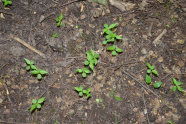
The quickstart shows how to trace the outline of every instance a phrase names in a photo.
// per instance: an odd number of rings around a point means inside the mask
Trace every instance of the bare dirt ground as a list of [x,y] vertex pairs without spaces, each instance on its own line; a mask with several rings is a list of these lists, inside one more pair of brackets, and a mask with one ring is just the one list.
[[[25,123],[44,124],[116,124],[167,124],[169,119],[178,124],[182,124],[186,123],[186,92],[171,92],[172,85],[172,76],[183,83],[181,87],[186,90],[186,65],[186,44],[185,39],[186,35],[186,25],[185,17],[186,5],[184,0],[157,0],[152,1],[146,0],[132,0],[124,1],[134,4],[134,6],[123,12],[115,6],[108,4],[108,8],[99,4],[86,1],[77,1],[69,3],[69,0],[13,0],[12,5],[5,8],[0,1],[0,123],[4,124],[8,123],[27,124]],[[115,42],[124,52],[114,57],[106,49],[102,44],[104,37],[101,33],[105,23],[110,24],[118,22],[118,25],[115,31],[118,34],[123,36],[122,42]],[[86,56],[85,52],[92,49],[101,56],[94,72],[89,75],[85,78],[81,78],[81,74],[77,74],[75,70],[83,67]],[[152,81],[162,81],[163,83],[160,89],[154,89],[154,86],[145,84],[146,64],[147,61],[155,66],[160,75],[157,78],[153,77]],[[44,76],[40,82],[25,69],[26,65],[24,58],[34,61],[36,66],[40,68],[48,71],[48,75]],[[37,99],[43,96],[47,98],[42,106],[41,110],[30,113],[29,109],[32,103],[32,99]],[[73,88],[78,86],[82,86],[86,88],[91,87],[91,98],[87,100],[85,97],[80,98]],[[45,57],[39,55],[26,47],[10,36],[12,35],[21,39],[43,53]],[[57,28],[55,20],[61,12],[63,15],[62,25]],[[115,95],[123,99],[119,101],[109,94],[115,90]],[[163,31],[167,30],[158,41],[154,43],[154,41]],[[54,33],[59,33],[58,38],[51,38]],[[98,98],[100,102],[96,102]]]

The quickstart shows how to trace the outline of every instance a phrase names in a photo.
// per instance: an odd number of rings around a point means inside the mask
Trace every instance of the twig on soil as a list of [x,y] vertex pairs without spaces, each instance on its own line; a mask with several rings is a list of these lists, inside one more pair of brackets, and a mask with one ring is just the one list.
[[165,28],[162,33],[159,35],[158,36],[153,42],[153,44],[156,46],[158,44],[160,43],[158,41],[162,38],[165,33],[166,35],[167,30]]
[[[143,96],[142,96],[145,108],[146,112],[147,111],[146,102],[145,101],[144,92],[144,88],[142,88],[143,90]],[[149,117],[148,116],[148,112],[143,114],[147,114],[147,120],[148,124],[150,124]]]
[[159,98],[161,97],[158,95],[146,86],[133,76],[127,72],[123,69],[123,73],[127,75],[137,82],[138,83],[144,88],[152,93]]
[[24,41],[17,37],[11,34],[10,33],[10,38],[16,40],[17,41],[28,48],[34,52],[38,54],[44,58],[46,58],[45,54],[36,49]]
[[153,23],[152,21],[151,23],[148,30],[148,36],[153,36],[151,34]]
[[3,84],[3,85],[6,91],[7,96],[9,101],[13,104],[13,103],[9,96],[10,94],[5,80]]

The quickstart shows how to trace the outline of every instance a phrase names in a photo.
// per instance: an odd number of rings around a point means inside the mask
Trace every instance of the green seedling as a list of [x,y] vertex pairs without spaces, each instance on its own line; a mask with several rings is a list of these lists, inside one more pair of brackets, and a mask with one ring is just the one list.
[[94,53],[95,52],[91,49],[89,53],[88,51],[86,52],[87,58],[87,59],[84,63],[84,65],[89,66],[92,71],[94,70],[94,66],[97,65],[98,61],[99,55]]
[[162,82],[158,81],[160,82],[156,82],[153,84],[154,88],[160,88],[162,84]]
[[114,29],[118,24],[119,23],[114,23],[109,26],[108,24],[104,24],[104,28],[102,32],[102,34],[108,34],[112,33],[112,29]]
[[175,92],[177,88],[179,90],[177,91],[183,92],[183,89],[179,86],[183,83],[181,81],[177,81],[174,77],[172,80],[174,85],[176,85],[172,87],[172,91]]
[[59,33],[56,33],[52,35],[53,38],[57,38],[59,35]]
[[36,109],[41,109],[41,107],[45,100],[45,97],[43,97],[37,100],[35,99],[32,100],[32,104],[30,108],[30,112],[32,112]]
[[47,74],[48,72],[44,70],[40,69],[34,69],[36,70],[32,70],[31,73],[31,74],[36,75],[37,75],[37,79],[40,80],[42,79],[42,76]]
[[33,60],[29,60],[25,58],[24,58],[27,65],[26,68],[27,72],[28,71],[32,69],[33,70],[37,69],[34,64],[34,61]]
[[76,72],[81,73],[82,73],[82,77],[84,78],[88,75],[86,74],[90,74],[92,72],[87,68],[83,68],[81,69],[77,69]]
[[12,5],[12,1],[10,0],[2,0],[3,3],[5,7],[9,5]]
[[167,24],[166,27],[170,28],[170,24]]
[[60,27],[63,17],[62,12],[58,18],[56,18],[57,27]]
[[171,124],[175,124],[172,120],[168,120],[168,123]]
[[79,87],[74,87],[75,89],[78,93],[81,98],[83,95],[83,94],[87,96],[86,97],[88,100],[91,96],[90,91],[91,93],[91,88],[86,89],[88,90],[83,90],[85,89],[81,86]]
[[110,91],[110,96],[113,96],[117,101],[121,101],[123,99],[121,97],[113,95],[115,94],[115,90],[114,89],[111,93]]
[[123,51],[123,50],[119,48],[115,45],[107,47],[107,48],[108,51],[112,51],[112,55],[115,56],[118,54],[116,53],[122,53]]
[[110,33],[106,35],[106,39],[107,40],[103,41],[103,45],[107,45],[106,44],[111,42],[114,43],[115,39],[117,40],[121,40],[122,38],[123,37],[115,34],[117,33],[113,33],[112,30]]
[[96,99],[97,104],[98,103],[102,103],[102,99]]
[[74,27],[77,29],[80,27],[77,25]]
[[155,66],[153,65],[151,65],[147,62],[146,64],[148,68],[147,70],[146,79],[146,83],[149,84],[151,83],[151,79],[150,75],[151,73],[155,75],[156,76],[158,76],[159,75],[157,71],[155,70]]

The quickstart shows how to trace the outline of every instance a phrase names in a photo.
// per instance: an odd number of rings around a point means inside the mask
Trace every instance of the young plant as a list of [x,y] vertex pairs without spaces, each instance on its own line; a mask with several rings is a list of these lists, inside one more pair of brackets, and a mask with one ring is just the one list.
[[104,41],[103,40],[103,45],[107,45],[106,44],[111,42],[114,43],[115,39],[117,40],[121,40],[123,38],[121,36],[117,35],[115,34],[117,33],[113,33],[112,31],[108,34],[107,34],[105,38],[107,39]]
[[155,75],[156,76],[158,76],[159,75],[157,71],[155,70],[155,66],[153,65],[149,65],[151,64],[147,62],[146,64],[148,68],[147,70],[146,79],[146,83],[149,84],[151,83],[151,79],[150,75],[151,73]]
[[121,101],[123,99],[120,97],[115,95],[115,91],[114,89],[111,93],[110,91],[110,96],[113,96],[117,101]]
[[84,65],[89,66],[92,71],[94,70],[94,66],[97,65],[98,61],[99,55],[94,53],[95,52],[91,49],[89,53],[88,51],[86,52],[87,58],[87,59],[84,63]]
[[3,3],[5,7],[9,5],[12,5],[12,1],[10,0],[2,0]]
[[32,112],[36,109],[41,109],[41,107],[45,100],[45,97],[43,97],[37,100],[35,99],[32,100],[32,104],[30,108],[30,112]]
[[171,124],[175,124],[172,120],[168,120],[168,123]]
[[25,58],[24,58],[27,65],[26,68],[27,72],[28,71],[32,69],[33,70],[37,69],[36,68],[34,64],[34,61],[33,60],[29,60]]
[[92,72],[87,68],[83,68],[81,69],[77,69],[76,72],[81,73],[82,73],[82,77],[84,78],[88,75],[86,74],[90,74]]
[[62,12],[58,18],[56,18],[57,27],[60,27],[63,17]]
[[162,83],[163,82],[157,81],[159,82],[155,82],[153,85],[155,89],[156,87],[156,89],[161,87]]
[[59,33],[56,33],[52,35],[53,38],[57,38],[59,35]]
[[174,77],[172,80],[174,85],[176,85],[172,87],[172,91],[175,92],[177,88],[179,90],[177,91],[183,92],[183,89],[179,86],[183,83],[181,81],[177,81]]
[[91,93],[91,88],[89,88],[86,90],[84,90],[82,86],[78,87],[74,87],[75,89],[78,93],[81,98],[83,95],[86,95],[86,97],[88,100],[91,96],[90,91]]
[[112,55],[115,56],[118,54],[116,53],[122,53],[123,51],[123,50],[119,48],[115,45],[107,47],[107,48],[108,51],[112,51]]
[[108,34],[112,33],[112,29],[116,27],[118,24],[119,23],[114,23],[109,26],[108,24],[104,24],[104,28],[102,32],[102,34]]
[[34,69],[36,70],[32,70],[31,73],[31,74],[36,75],[37,75],[37,79],[40,80],[42,79],[42,76],[47,74],[48,72],[44,70],[40,69]]

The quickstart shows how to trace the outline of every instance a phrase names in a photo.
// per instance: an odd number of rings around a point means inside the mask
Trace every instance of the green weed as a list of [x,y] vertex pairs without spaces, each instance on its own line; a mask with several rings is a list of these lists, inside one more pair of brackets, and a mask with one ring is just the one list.
[[81,69],[77,69],[76,72],[81,73],[82,73],[82,77],[84,77],[84,78],[88,75],[86,74],[90,74],[92,72],[87,68],[83,68]]
[[120,97],[115,95],[115,90],[114,90],[110,92],[110,96],[113,96],[117,101],[121,101],[123,99]]
[[12,1],[10,0],[2,0],[3,3],[5,7],[9,5],[12,5]]
[[29,60],[25,58],[24,58],[27,65],[26,68],[27,71],[32,70],[30,69],[35,70],[36,68],[37,67],[33,64],[35,64],[33,60]]
[[59,35],[59,33],[56,33],[52,35],[52,38],[57,38]]
[[32,112],[36,109],[41,109],[41,107],[45,100],[45,97],[43,97],[37,100],[35,99],[32,100],[32,104],[30,108],[30,112]]
[[79,87],[74,87],[75,89],[78,93],[81,98],[83,95],[86,95],[86,97],[88,100],[91,96],[90,91],[91,93],[91,88],[86,89],[88,90],[83,90],[85,89],[81,86]]
[[112,51],[112,55],[115,56],[118,54],[116,53],[122,53],[124,51],[120,48],[119,48],[115,45],[107,47],[108,52],[109,51]]
[[168,123],[171,124],[175,124],[172,120],[168,120]]
[[172,91],[175,92],[177,88],[179,90],[177,91],[183,92],[183,89],[179,86],[183,83],[181,81],[177,81],[174,77],[172,80],[174,85],[176,85],[172,87]]
[[58,18],[56,18],[57,27],[60,27],[63,17],[62,12]]

